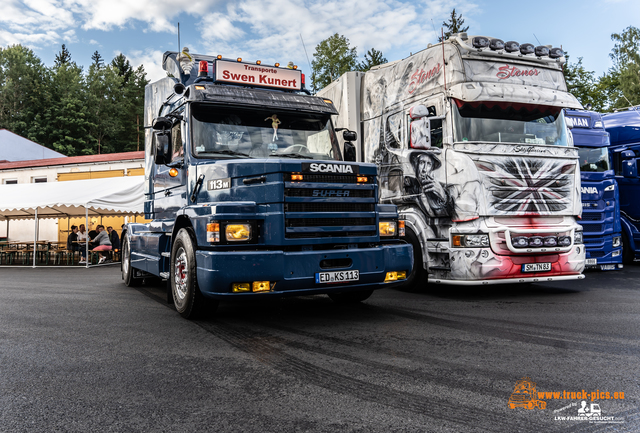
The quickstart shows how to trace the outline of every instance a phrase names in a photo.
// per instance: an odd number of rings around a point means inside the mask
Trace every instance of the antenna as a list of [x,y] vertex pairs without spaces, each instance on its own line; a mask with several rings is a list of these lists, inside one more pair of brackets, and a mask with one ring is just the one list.
[[432,27],[434,32],[435,38],[436,36],[436,41],[438,40],[438,36],[435,28],[435,25],[432,18],[431,19]]
[[178,32],[177,34],[178,38],[178,55],[180,55],[181,51],[180,36],[180,26],[179,21],[177,26]]
[[305,53],[307,60],[309,68],[309,72],[313,71],[312,70],[311,66],[307,52],[306,47],[303,40],[301,33],[299,33],[301,40]]
[[542,45],[535,34],[534,32],[534,35],[533,33],[534,37],[540,46],[541,45]]

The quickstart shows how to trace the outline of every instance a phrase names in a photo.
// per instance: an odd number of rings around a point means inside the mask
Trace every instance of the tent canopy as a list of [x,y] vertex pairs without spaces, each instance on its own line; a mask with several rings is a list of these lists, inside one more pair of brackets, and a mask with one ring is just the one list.
[[143,213],[144,199],[144,176],[132,176],[130,177],[110,178],[44,183],[40,183],[9,185],[0,185],[0,220],[29,219],[34,218],[37,210],[38,219],[45,218],[57,218],[75,216],[85,216],[85,208],[89,216],[96,215],[116,215],[139,214]]

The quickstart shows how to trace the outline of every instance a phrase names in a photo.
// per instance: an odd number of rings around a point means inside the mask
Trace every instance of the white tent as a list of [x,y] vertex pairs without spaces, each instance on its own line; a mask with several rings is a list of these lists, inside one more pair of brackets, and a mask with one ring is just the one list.
[[60,182],[6,185],[0,185],[0,220],[35,219],[35,229],[34,250],[37,239],[38,218],[59,218],[75,216],[84,216],[87,220],[89,216],[99,215],[103,216],[141,214],[144,212],[144,176],[139,176],[96,179]]
[[0,185],[0,220],[9,219],[27,219],[36,218],[56,218],[72,216],[101,215],[114,215],[137,214],[143,213],[144,193],[144,177],[140,176],[110,178],[44,183],[8,185]]

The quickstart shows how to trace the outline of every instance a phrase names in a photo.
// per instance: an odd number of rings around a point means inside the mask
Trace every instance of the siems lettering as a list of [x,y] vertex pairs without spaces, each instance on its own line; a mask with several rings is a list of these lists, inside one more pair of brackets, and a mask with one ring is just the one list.
[[581,190],[582,194],[598,194],[598,189],[595,187],[581,187]]
[[310,172],[322,172],[343,173],[353,173],[352,167],[350,165],[336,164],[312,163],[310,165]]
[[313,190],[313,197],[349,197],[349,195],[350,191],[348,190]]
[[527,70],[522,70],[514,66],[511,67],[506,65],[498,68],[499,72],[495,75],[500,79],[507,79],[513,77],[527,77],[536,76],[541,72],[534,68]]

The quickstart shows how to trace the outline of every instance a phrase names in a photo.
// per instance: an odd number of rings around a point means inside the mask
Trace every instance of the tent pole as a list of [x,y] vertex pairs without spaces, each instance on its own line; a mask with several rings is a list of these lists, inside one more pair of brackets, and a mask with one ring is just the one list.
[[33,266],[31,267],[35,268],[36,266],[36,256],[37,250],[38,230],[38,209],[36,206],[35,213],[35,228],[33,250]]
[[85,267],[88,268],[89,266],[89,234],[88,213],[88,209],[85,205],[85,220],[87,235],[85,241],[85,248],[86,246],[85,254],[86,252],[85,259]]

